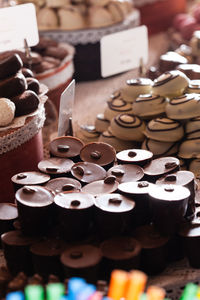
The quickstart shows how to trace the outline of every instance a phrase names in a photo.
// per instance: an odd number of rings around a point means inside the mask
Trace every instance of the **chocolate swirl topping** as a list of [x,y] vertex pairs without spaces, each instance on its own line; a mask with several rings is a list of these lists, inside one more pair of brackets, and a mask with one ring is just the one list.
[[160,99],[160,103],[164,103],[165,102],[165,98],[158,95],[144,94],[142,95],[141,95],[137,98],[136,98],[135,102],[141,102],[152,101]]
[[[172,105],[180,105],[184,103],[188,102],[192,100],[195,100],[196,97],[192,94],[184,94],[186,95],[182,95],[178,97],[173,98],[170,102],[169,104]],[[199,97],[198,102],[200,99]]]
[[131,104],[128,103],[124,100],[121,98],[117,98],[119,99],[114,99],[110,101],[107,102],[108,106],[111,110],[122,112],[127,112],[132,110]]
[[[155,132],[156,130],[156,132],[160,131],[158,132],[165,131],[174,130],[182,126],[181,123],[178,122],[171,119],[163,118],[157,118],[159,119],[155,119],[151,121],[147,124],[147,129],[150,131]],[[162,124],[167,127],[165,128],[159,128],[159,124]],[[155,123],[157,126],[153,128],[152,128]]]
[[125,128],[137,128],[141,126],[142,124],[142,120],[138,117],[134,115],[130,114],[121,114],[117,116],[114,119],[115,123],[119,126]]
[[166,72],[160,76],[156,79],[154,81],[153,87],[155,87],[163,85],[179,76],[179,71],[170,71]]

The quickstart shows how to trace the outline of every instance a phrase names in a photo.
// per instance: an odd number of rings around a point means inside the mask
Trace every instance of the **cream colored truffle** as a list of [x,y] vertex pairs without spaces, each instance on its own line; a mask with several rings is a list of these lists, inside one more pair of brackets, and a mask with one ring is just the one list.
[[63,29],[70,30],[74,30],[81,29],[85,27],[85,22],[83,17],[79,11],[75,7],[71,6],[67,7],[65,7],[61,9],[58,10],[58,14],[60,23],[60,28]]
[[117,152],[131,148],[139,147],[138,146],[138,144],[133,142],[134,141],[128,141],[122,140],[116,137],[108,130],[106,131],[104,131],[100,136],[98,141],[106,143],[114,147]]
[[174,120],[167,118],[162,117],[164,118],[157,118],[152,120],[147,124],[146,129],[144,133],[148,138],[159,141],[168,142],[175,142],[180,140],[184,135],[184,130],[182,124]]
[[157,95],[145,94],[143,95],[139,95],[133,103],[133,106],[132,106],[134,114],[139,116],[144,119],[155,118],[160,116],[164,114],[165,113],[166,99],[163,97]]
[[133,103],[137,97],[141,94],[147,94],[151,93],[153,82],[151,79],[147,78],[138,78],[136,79],[131,79],[126,81],[126,85],[125,86],[121,88],[121,96],[128,102],[129,102]]
[[189,86],[188,87],[185,92],[188,93],[195,93],[200,94],[200,80],[190,80]]
[[15,113],[15,104],[10,100],[6,98],[0,98],[0,126],[6,126],[10,124],[13,121]]
[[181,96],[173,98],[167,103],[166,108],[166,113],[168,117],[177,120],[183,120],[193,118],[199,116],[200,116],[200,95],[198,94],[186,94]]
[[47,7],[56,8],[62,7],[66,5],[70,4],[70,0],[46,0],[46,5]]
[[196,138],[200,138],[200,117],[196,117],[198,118],[194,118],[188,121],[185,126],[185,131],[188,139]]
[[90,27],[98,28],[99,27],[109,26],[113,24],[114,22],[114,21],[111,14],[110,13],[106,8],[98,6],[93,6],[88,9],[88,23]]
[[167,97],[173,97],[180,96],[188,86],[189,84],[189,78],[182,72],[178,70],[171,70],[173,71],[168,71],[164,73],[154,80],[154,83],[152,87],[152,93],[162,96]]
[[107,102],[107,107],[106,107],[104,112],[104,116],[107,120],[111,121],[111,119],[121,113],[132,113],[132,105],[121,98],[115,98],[108,101]]
[[127,114],[123,113],[118,115],[114,118],[111,121],[110,128],[109,126],[109,131],[115,136],[120,139],[124,140],[135,141],[140,142],[144,140],[144,135],[145,125],[143,121],[138,117],[132,114]]
[[198,139],[189,139],[182,142],[179,148],[179,151],[178,156],[185,159],[196,158],[200,158],[200,138],[196,138]]
[[155,157],[166,156],[168,156],[176,154],[178,151],[178,146],[179,146],[177,142],[163,142],[150,139],[146,138],[142,144],[142,149],[150,151],[154,154]]
[[47,7],[40,9],[37,15],[37,17],[38,25],[40,29],[54,29],[58,27],[58,18],[54,10],[50,8],[45,8]]

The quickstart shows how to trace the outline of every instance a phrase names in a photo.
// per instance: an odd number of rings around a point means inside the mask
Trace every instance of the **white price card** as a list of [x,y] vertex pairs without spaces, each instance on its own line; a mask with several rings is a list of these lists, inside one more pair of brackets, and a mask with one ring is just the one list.
[[38,29],[36,15],[35,6],[31,3],[26,4],[18,5],[11,7],[1,8],[0,11],[0,52],[11,50],[18,48],[24,48],[24,39],[26,39],[29,47],[36,45],[39,41]]
[[58,136],[72,135],[71,134],[74,128],[70,128],[72,125],[72,118],[74,102],[75,92],[75,80],[72,80],[72,81],[63,92],[61,95],[60,102],[59,114],[58,125]]
[[147,27],[143,25],[132,29],[127,30],[104,36],[101,40],[100,44],[101,50],[101,73],[102,77],[106,77],[127,71],[136,68],[140,66],[141,58],[144,64],[146,64],[148,60],[148,34]]

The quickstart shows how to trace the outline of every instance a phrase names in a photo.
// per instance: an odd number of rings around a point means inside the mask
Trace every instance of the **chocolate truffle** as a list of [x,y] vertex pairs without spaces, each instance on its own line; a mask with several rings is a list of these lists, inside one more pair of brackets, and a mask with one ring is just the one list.
[[188,60],[183,56],[173,51],[170,51],[160,56],[159,65],[159,69],[161,72],[165,72],[168,71],[173,70],[180,64],[187,64]]
[[156,274],[162,271],[163,271],[166,266],[167,243],[169,239],[170,238],[161,236],[157,230],[151,225],[147,225],[139,227],[133,232],[133,237],[140,242],[142,248],[141,255],[141,268],[146,272],[149,274]]
[[95,163],[103,167],[108,168],[112,166],[115,160],[116,154],[115,149],[111,146],[108,144],[100,142],[91,142],[86,145],[81,149],[80,156],[83,161]]
[[62,176],[66,176],[66,173],[69,173],[71,169],[71,168],[74,164],[72,160],[71,159],[63,158],[51,157],[51,158],[44,160],[40,161],[38,164],[38,168],[41,172],[49,174],[52,177]]
[[178,171],[180,167],[180,163],[178,158],[172,157],[168,156],[170,157],[163,157],[152,160],[148,165],[144,167],[144,169],[145,179],[151,182],[156,182],[156,180],[165,175],[170,173]]
[[60,229],[60,233],[65,240],[77,240],[86,236],[89,232],[93,209],[94,199],[92,195],[80,192],[78,193],[72,192],[68,193],[61,193],[56,195],[54,199],[58,216],[58,224]]
[[74,277],[74,276],[83,278],[90,282],[96,283],[97,277],[98,279],[98,274],[99,264],[102,258],[102,254],[100,249],[94,246],[88,244],[82,244],[84,245],[79,245],[71,247],[71,248],[64,251],[61,256],[61,262],[63,266],[65,273],[65,274],[68,278],[70,277]]
[[64,136],[62,137],[57,138],[50,142],[49,146],[50,154],[53,156],[64,158],[70,158],[74,161],[80,160],[79,159],[80,152],[83,146],[83,145],[82,141],[77,138],[69,136]]
[[114,237],[103,242],[100,247],[102,251],[103,256],[102,267],[104,273],[107,278],[109,278],[110,274],[113,269],[120,269],[130,271],[128,270],[134,269],[138,269],[140,262],[140,258],[141,246],[139,242],[135,239],[130,237]]
[[188,205],[188,200],[190,195],[190,191],[186,188],[182,186],[176,185],[160,185],[162,186],[155,185],[149,192],[151,206],[152,212],[152,218],[156,228],[161,234],[168,235],[172,235],[177,232],[180,225],[186,212]]
[[162,184],[179,185],[183,186],[189,189],[190,191],[190,195],[188,203],[188,207],[187,209],[186,216],[187,218],[191,218],[194,216],[195,208],[195,185],[194,178],[195,178],[193,173],[189,171],[186,171],[182,170],[184,171],[179,171],[175,173],[171,174],[169,174],[161,178],[156,181],[156,184]]
[[100,180],[92,182],[84,186],[81,190],[85,193],[93,194],[91,195],[95,196],[103,194],[107,194],[115,192],[117,189],[119,184],[115,176],[111,175],[109,176],[107,176],[104,180]]
[[150,162],[153,157],[153,153],[147,150],[139,149],[126,149],[128,150],[124,150],[118,153],[117,153],[116,157],[119,164],[135,164],[143,167],[145,165]]
[[14,185],[15,191],[17,191],[17,190],[25,185],[42,185],[49,181],[50,180],[50,176],[36,171],[27,171],[29,172],[24,172],[16,174],[17,175],[12,176],[11,180]]
[[106,172],[104,168],[97,164],[88,162],[79,162],[75,164],[74,164],[71,170],[72,175],[82,183],[84,184],[89,183],[95,181],[104,179],[106,176]]
[[12,231],[2,234],[1,239],[3,247],[4,253],[4,254],[8,268],[12,275],[16,275],[18,272],[22,271],[29,275],[33,273],[33,269],[32,264],[31,257],[29,249],[32,244],[38,240],[37,238],[30,237],[24,236],[21,232],[16,230],[17,231]]
[[54,274],[60,276],[60,278],[63,277],[62,271],[62,267],[60,261],[60,257],[61,253],[65,250],[66,246],[66,244],[63,240],[59,239],[52,239],[54,238],[50,239],[43,240],[33,244],[30,248],[30,251],[32,255],[33,264],[35,273],[37,273],[47,279],[49,274]]
[[121,183],[118,187],[119,192],[126,196],[131,198],[136,204],[135,208],[133,212],[133,223],[136,225],[143,225],[149,223],[151,220],[150,204],[149,197],[149,190],[155,185],[146,181],[141,181],[139,182],[129,182]]
[[120,183],[133,181],[137,181],[141,180],[144,175],[143,170],[140,166],[136,165],[129,164],[126,164],[122,165],[117,165],[111,168],[107,171],[107,175],[109,176],[112,175],[116,177],[116,180]]
[[45,188],[40,186],[25,186],[17,191],[15,196],[16,198],[19,216],[20,226],[21,224],[21,229],[24,234],[33,235],[40,235],[46,233],[49,229],[50,225],[52,225],[53,219],[53,193]]
[[3,60],[1,60],[0,65],[0,78],[1,80],[11,76],[12,75],[16,74],[22,67],[23,65],[23,63],[19,55],[17,54],[13,54]]
[[[1,235],[6,232],[14,230],[13,222],[16,221],[17,217],[18,217],[18,213],[17,208],[15,204],[7,203],[0,203],[0,235]],[[1,242],[0,240],[0,244],[1,246]]]
[[132,220],[132,213],[136,203],[129,198],[124,196],[117,193],[110,194],[104,194],[96,197],[94,201],[95,207],[95,221],[98,231],[102,237],[106,238],[122,234],[126,232],[130,229]]
[[64,177],[59,177],[61,178],[56,178],[49,181],[45,186],[46,188],[51,190],[52,191],[56,194],[67,191],[77,192],[80,191],[81,187],[81,186],[80,182],[75,179]]

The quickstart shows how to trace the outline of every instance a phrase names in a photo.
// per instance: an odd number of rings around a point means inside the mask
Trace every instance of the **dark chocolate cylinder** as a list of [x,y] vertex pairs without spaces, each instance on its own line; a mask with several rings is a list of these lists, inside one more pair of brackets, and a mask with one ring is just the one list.
[[52,192],[43,187],[39,186],[25,186],[17,191],[16,196],[17,205],[18,209],[20,223],[22,232],[28,235],[42,235],[46,234],[50,230],[54,220],[54,213],[55,215],[53,201],[54,197]]
[[5,259],[6,259],[7,266],[11,274],[14,275],[22,271],[27,274],[29,275],[33,274],[33,269],[31,257],[30,252],[30,247],[33,243],[37,241],[37,239],[35,238],[24,236],[21,232],[16,230],[17,231],[11,231],[7,233],[4,233],[1,237]]
[[[6,232],[14,230],[14,225],[13,227],[14,220],[15,222],[18,216],[18,213],[16,205],[9,203],[0,203],[0,235],[1,235]],[[0,247],[1,245],[1,240],[0,242]]]
[[42,172],[48,174],[51,178],[64,177],[68,175],[69,177],[71,168],[74,164],[72,160],[67,158],[62,158],[52,157],[45,160],[40,161],[38,164],[38,169]]
[[65,274],[68,278],[73,277],[80,277],[85,279],[89,282],[96,283],[98,276],[99,268],[99,264],[102,258],[102,254],[100,249],[94,246],[85,244],[86,245],[80,245],[74,246],[64,251],[61,256],[61,262],[63,266]]
[[92,218],[94,199],[92,195],[79,192],[80,193],[66,192],[62,193],[56,195],[54,200],[56,207],[58,218],[58,225],[60,229],[60,233],[64,240],[77,240],[84,237],[88,234],[90,227]]
[[143,167],[151,161],[153,157],[153,153],[147,150],[141,149],[127,149],[129,150],[124,150],[117,153],[116,157],[119,164],[134,164]]

